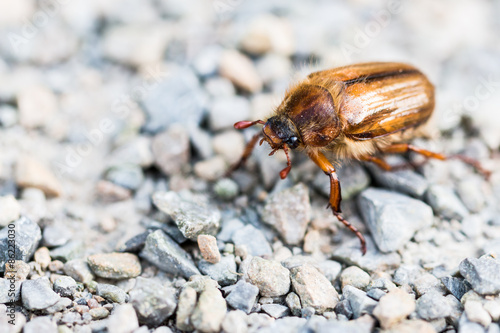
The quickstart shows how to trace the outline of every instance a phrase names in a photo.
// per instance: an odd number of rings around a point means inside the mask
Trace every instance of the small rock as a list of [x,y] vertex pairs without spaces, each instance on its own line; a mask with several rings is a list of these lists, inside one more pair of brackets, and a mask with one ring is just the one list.
[[43,244],[49,247],[56,247],[64,245],[73,237],[73,233],[71,231],[64,223],[60,223],[56,222],[45,227],[43,231]]
[[402,265],[395,271],[393,281],[397,284],[401,286],[407,284],[412,285],[418,278],[424,274],[425,270],[421,266],[417,265]]
[[484,256],[478,259],[474,258],[466,258],[460,263],[459,267],[461,275],[469,282],[474,290],[481,295],[496,294],[500,292],[500,281],[498,278],[498,272],[500,272],[500,261],[486,256]]
[[370,276],[363,270],[356,266],[350,266],[343,270],[340,276],[342,290],[346,285],[350,285],[356,288],[364,290],[370,282]]
[[31,156],[25,155],[18,158],[15,177],[19,187],[27,188],[30,187],[36,188],[41,190],[48,196],[53,196],[58,197],[62,195],[63,191],[62,185],[45,164]]
[[482,179],[478,177],[471,177],[469,176],[459,182],[457,188],[457,192],[460,198],[469,211],[474,213],[478,213],[482,210],[486,203],[485,193]]
[[98,320],[103,319],[109,316],[109,312],[106,308],[102,307],[97,307],[99,308],[94,308],[89,310],[89,314],[90,314],[93,320]]
[[462,296],[471,289],[468,283],[462,279],[449,276],[441,277],[441,281],[448,291],[454,296],[455,296],[457,300],[461,300]]
[[493,321],[497,322],[500,318],[500,300],[489,300],[485,302],[483,306],[485,310],[489,313]]
[[202,161],[200,161],[195,163],[194,167],[194,171],[196,175],[202,179],[209,181],[215,181],[223,176],[228,167],[224,159],[220,156],[215,156]]
[[184,287],[179,296],[178,304],[176,314],[176,326],[179,330],[186,331],[190,331],[194,329],[190,321],[190,317],[194,310],[196,305],[197,297],[196,290],[190,287]]
[[15,281],[11,279],[4,278],[0,278],[0,304],[16,302],[20,299],[21,281]]
[[381,289],[377,288],[373,288],[373,289],[368,290],[366,295],[371,298],[378,301],[384,296],[388,293],[387,292]]
[[54,314],[58,312],[61,312],[72,306],[73,306],[73,302],[70,298],[66,297],[61,297],[55,304],[45,309],[44,312],[50,314]]
[[366,295],[366,293],[361,290],[348,285],[342,289],[342,296],[344,299],[349,301],[349,304],[353,314],[353,318],[358,318],[362,315],[366,313],[371,314],[373,310],[377,304],[377,302]]
[[89,256],[87,259],[89,266],[94,273],[96,275],[103,278],[112,279],[124,279],[137,277],[141,272],[141,265],[137,256],[129,253],[105,253],[103,254],[97,254]]
[[72,278],[68,276],[61,276],[55,280],[54,283],[53,288],[54,286],[54,291],[63,297],[72,297],[76,291],[77,287],[77,285],[76,281]]
[[[219,155],[223,157],[227,164],[232,165],[239,161],[244,152],[245,146],[245,140],[243,134],[233,129],[231,129],[215,135],[212,142],[214,151],[217,155]],[[221,124],[220,119],[217,123]],[[229,124],[231,127],[235,124]],[[234,110],[231,114],[235,114]],[[242,119],[247,119],[245,118],[239,118]]]
[[136,190],[140,187],[144,180],[144,175],[141,167],[137,165],[128,164],[124,165],[116,166],[107,171],[106,175],[106,179],[111,182],[117,185],[130,190]]
[[488,312],[484,309],[482,304],[478,301],[469,301],[465,303],[464,308],[465,313],[469,321],[478,323],[486,328],[492,323],[492,319]]
[[[342,199],[346,200],[352,198],[370,185],[370,177],[363,167],[363,166],[358,163],[352,163],[350,165],[338,168],[337,173],[342,184],[341,191]],[[313,186],[323,195],[328,198],[330,194],[330,184],[323,171],[318,172],[313,182]]]
[[220,46],[211,45],[206,47],[200,51],[193,61],[193,66],[198,74],[203,77],[208,77],[213,76],[216,74],[222,50]]
[[214,192],[220,199],[227,200],[231,200],[235,198],[238,194],[239,192],[239,188],[238,184],[234,181],[228,178],[224,178],[216,181],[213,188]]
[[320,314],[326,311],[330,311],[334,309],[339,299],[338,293],[333,287],[331,283],[315,268],[309,264],[305,264],[298,267],[295,267],[290,270],[292,285],[295,291],[300,298],[302,307],[306,307],[311,306]]
[[442,294],[446,293],[445,292],[442,285],[440,280],[433,275],[429,273],[424,273],[413,282],[413,287],[417,294],[418,297],[426,293],[431,292],[436,292]]
[[183,127],[178,125],[175,125],[170,127],[167,131],[157,134],[153,139],[152,144],[152,150],[156,166],[166,175],[170,176],[178,173],[187,166],[190,157],[189,138],[187,130]]
[[257,257],[253,257],[247,271],[248,278],[250,282],[258,287],[261,295],[265,297],[272,297],[281,296],[287,294],[290,288],[290,272],[278,262]]
[[369,229],[379,249],[383,252],[391,252],[402,248],[413,236],[416,231],[425,227],[431,226],[433,222],[433,216],[432,209],[427,205],[422,202],[400,194],[378,189],[371,188],[364,191],[358,198],[358,202],[363,218]]
[[272,253],[272,249],[269,243],[266,239],[263,233],[251,225],[249,224],[235,231],[232,236],[232,240],[236,247],[240,247],[244,246],[248,249],[249,253],[253,256],[270,256]]
[[261,307],[263,311],[269,315],[274,318],[280,318],[285,316],[289,314],[289,310],[286,306],[278,304],[265,304]]
[[198,267],[200,271],[219,283],[222,286],[227,286],[236,283],[238,277],[236,273],[237,269],[234,255],[225,255],[219,262],[215,264],[210,263],[204,260],[200,260],[198,263]]
[[256,298],[259,293],[259,289],[255,286],[242,280],[239,280],[226,298],[227,303],[233,308],[239,310],[241,310],[249,314],[256,300]]
[[451,306],[445,297],[437,293],[431,293],[427,293],[417,299],[416,304],[416,309],[418,317],[425,320],[432,320],[441,318],[445,318],[451,314],[452,310]]
[[293,316],[300,316],[301,310],[301,302],[299,297],[296,293],[292,292],[290,292],[287,296],[285,300],[285,301]]
[[9,223],[19,219],[21,210],[21,206],[13,195],[8,195],[6,196],[0,196],[0,227],[6,227]]
[[327,279],[333,284],[341,272],[342,270],[342,265],[338,262],[331,260],[325,260],[315,265],[320,271],[320,272],[324,274]]
[[99,199],[106,203],[110,203],[128,200],[132,197],[132,192],[128,189],[124,188],[109,181],[103,180],[97,181],[96,189],[97,195]]
[[174,241],[161,230],[156,230],[156,231],[148,235],[144,249],[141,251],[140,256],[158,267],[168,273],[175,274],[179,274],[185,277],[190,277],[191,275],[200,274],[194,263],[187,252],[184,250]]
[[177,305],[176,298],[176,293],[175,289],[166,287],[163,285],[151,279],[147,279],[142,277],[137,277],[135,287],[129,292],[130,298],[130,303],[134,306],[140,323],[150,326],[158,326],[172,315]]
[[131,304],[123,304],[118,306],[109,318],[107,328],[109,333],[130,333],[139,328],[138,318],[134,309]]
[[219,290],[215,288],[206,288],[199,297],[198,302],[191,316],[191,321],[195,329],[199,330],[201,332],[214,333],[220,331],[221,324],[226,314],[227,310],[226,302]]
[[38,263],[43,270],[46,270],[51,262],[50,254],[48,248],[46,247],[42,247],[38,249],[37,249],[34,254],[34,259],[36,263]]
[[274,227],[281,235],[287,244],[296,245],[300,243],[303,239],[309,222],[311,218],[311,208],[309,200],[308,188],[304,184],[300,183],[291,188],[286,189],[280,192],[270,195],[267,200],[262,215],[262,220],[266,223]]
[[384,333],[416,333],[414,332],[423,333],[437,333],[433,326],[429,323],[423,320],[417,319],[412,319],[410,320],[405,320],[388,330],[384,331]]
[[16,260],[12,263],[10,260],[6,263],[5,268],[4,277],[8,279],[14,278],[17,281],[25,281],[28,276],[31,270],[30,265],[21,260]]
[[55,248],[50,251],[50,255],[53,259],[58,260],[65,262],[75,259],[81,258],[84,254],[85,250],[85,244],[79,239],[69,241],[66,245]]
[[263,85],[254,65],[250,59],[244,55],[234,50],[228,50],[223,52],[220,62],[219,69],[220,75],[229,79],[238,87],[251,93],[257,92],[261,90]]
[[194,289],[197,293],[200,293],[207,288],[219,288],[219,286],[217,282],[209,277],[209,276],[198,275],[194,275],[190,277],[188,282],[186,282],[181,286],[184,288],[190,287]]
[[220,262],[221,256],[217,244],[217,240],[214,236],[208,235],[198,235],[197,240],[198,246],[203,259],[213,264]]
[[394,326],[413,312],[416,307],[414,298],[409,294],[397,288],[395,288],[381,298],[379,302],[373,311],[373,315],[378,319],[383,329],[387,329]]
[[63,272],[77,281],[82,283],[87,284],[93,280],[94,280],[94,276],[90,268],[85,260],[81,259],[76,259],[65,262]]
[[42,310],[47,308],[55,304],[59,300],[60,296],[55,293],[52,289],[49,281],[47,277],[42,277],[35,280],[27,280],[23,282],[21,294],[22,294],[22,299],[23,305],[26,309],[31,310]]
[[48,316],[39,316],[41,317],[36,317],[31,320],[27,322],[23,329],[23,333],[36,333],[40,332],[49,333],[57,333],[58,331],[57,326],[55,321],[53,320]]
[[215,207],[200,204],[193,201],[185,200],[174,192],[156,192],[153,196],[153,202],[159,209],[168,215],[173,219],[184,236],[192,240],[196,240],[199,235],[216,235],[220,224],[221,215],[219,210]]
[[52,91],[45,87],[36,85],[37,86],[31,86],[21,90],[17,97],[17,102],[19,113],[19,121],[22,126],[29,129],[44,126],[48,121],[54,117],[58,110],[58,103],[57,98]]
[[283,18],[272,15],[261,15],[249,23],[247,30],[244,34],[240,42],[242,50],[251,54],[258,55],[271,51],[288,56],[292,55],[295,51],[293,30],[291,25],[286,18]]
[[140,135],[133,138],[114,149],[108,159],[110,160],[107,162],[110,167],[128,165],[138,165],[145,168],[149,167],[154,163],[154,158],[151,146],[152,138]]
[[18,122],[18,114],[17,109],[9,105],[4,105],[0,106],[0,126],[7,128],[11,127],[17,124]]
[[248,330],[247,325],[247,314],[240,310],[232,310],[227,313],[222,323],[222,329],[224,332],[241,333],[247,333]]
[[127,300],[127,296],[124,290],[116,286],[108,284],[99,283],[97,286],[97,290],[96,291],[97,295],[98,295],[111,302],[115,302],[121,304],[125,302]]
[[[233,129],[233,125],[237,122],[243,119],[248,119],[250,115],[250,105],[247,99],[240,96],[228,96],[224,97],[220,97],[214,100],[209,109],[209,121],[210,127],[213,131],[217,131],[227,129]],[[220,134],[213,139],[213,145],[214,151],[218,151],[222,156],[229,157],[229,162],[236,162],[241,155],[245,144],[242,134],[232,130],[225,133]],[[238,152],[232,156],[225,150],[228,149],[232,152]],[[224,142],[229,136],[234,142]]]
[[443,185],[433,184],[428,189],[426,195],[427,202],[430,204],[436,213],[448,219],[454,219],[461,220],[468,215],[468,211],[455,193],[452,188]]
[[[6,263],[12,258],[8,255],[14,250],[16,260],[28,261],[35,251],[41,239],[41,231],[39,226],[34,222],[26,217],[22,216],[22,217],[0,230],[0,272],[4,272]],[[11,235],[13,230],[15,230],[15,242],[14,247],[16,248],[9,247],[9,230]]]

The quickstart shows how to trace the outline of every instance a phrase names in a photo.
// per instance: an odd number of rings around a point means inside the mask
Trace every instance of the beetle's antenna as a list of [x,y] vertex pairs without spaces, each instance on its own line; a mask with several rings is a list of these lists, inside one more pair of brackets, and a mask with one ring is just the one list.
[[240,121],[235,123],[234,126],[235,129],[244,129],[252,126],[256,124],[260,124],[264,125],[265,123],[265,122],[261,120],[257,120],[255,121]]
[[283,147],[287,160],[287,167],[283,169],[280,173],[280,177],[281,179],[285,179],[289,173],[291,169],[292,166],[290,157],[288,152],[288,148],[284,143]]

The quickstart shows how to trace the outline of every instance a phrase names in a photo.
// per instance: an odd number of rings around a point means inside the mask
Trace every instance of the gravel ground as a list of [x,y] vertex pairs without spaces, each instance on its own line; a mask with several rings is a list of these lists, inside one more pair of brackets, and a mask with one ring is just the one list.
[[[0,3],[0,131],[0,332],[228,332],[500,332],[500,114],[500,3],[496,1],[322,1],[168,0],[50,1],[18,0]],[[487,180],[459,160],[429,161],[417,168],[387,173],[372,166],[347,161],[340,170],[344,215],[367,236],[368,252],[362,257],[358,240],[326,210],[329,183],[323,173],[302,154],[293,154],[293,168],[287,180],[279,180],[279,171],[286,165],[283,153],[268,157],[269,146],[258,147],[244,168],[223,179],[224,171],[237,160],[255,130],[235,131],[232,126],[238,120],[268,118],[289,84],[315,70],[364,61],[411,62],[429,76],[437,91],[437,106],[426,137],[414,140],[415,145],[448,154],[461,153],[478,160],[493,173]],[[390,157],[389,163],[423,162],[418,156]]]

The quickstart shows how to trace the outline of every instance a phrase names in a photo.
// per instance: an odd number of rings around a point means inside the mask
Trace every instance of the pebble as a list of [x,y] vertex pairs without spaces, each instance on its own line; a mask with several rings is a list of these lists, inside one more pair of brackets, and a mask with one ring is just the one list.
[[443,284],[446,288],[457,300],[461,300],[461,299],[465,293],[469,291],[471,288],[469,284],[463,279],[450,276],[445,276],[440,279]]
[[124,290],[114,285],[109,284],[99,283],[97,286],[96,291],[97,295],[111,302],[119,303],[120,304],[124,303],[127,299],[128,297]]
[[52,120],[58,110],[58,100],[54,93],[46,87],[39,85],[33,85],[26,87],[19,92],[17,96],[17,103],[19,114],[19,121],[22,126],[28,129],[39,127],[46,125],[51,118]]
[[339,295],[328,279],[310,264],[303,264],[303,265],[290,269],[291,275],[291,280],[294,290],[300,298],[301,302],[303,308],[310,306],[314,308],[320,314],[334,309],[339,300]]
[[316,267],[322,272],[329,281],[333,284],[341,272],[342,270],[342,265],[338,262],[331,260],[325,260],[321,262],[314,266]]
[[[14,281],[14,283],[12,286],[11,280],[6,278],[0,278],[0,304],[10,303],[13,302],[17,302],[20,298],[21,285],[22,281]],[[12,290],[13,287],[13,291]],[[12,293],[13,292],[13,296]]]
[[23,282],[21,294],[22,298],[23,305],[26,309],[31,310],[42,310],[47,308],[55,304],[59,299],[61,297],[52,290],[49,279],[45,277],[42,277],[35,280],[27,280]]
[[464,217],[462,221],[461,222],[461,230],[468,238],[473,239],[478,237],[482,235],[484,222],[482,217],[478,215],[469,215],[465,217]]
[[34,258],[35,262],[39,264],[42,269],[42,270],[46,270],[51,262],[50,254],[48,248],[46,247],[41,247],[36,250],[34,254]]
[[293,54],[295,50],[293,29],[289,21],[285,18],[278,17],[273,15],[266,14],[264,15],[260,15],[250,22],[246,31],[243,35],[240,44],[243,51],[256,55],[261,55],[270,51],[287,56],[289,56]]
[[266,239],[264,235],[260,230],[249,224],[235,231],[232,236],[232,240],[236,247],[240,247],[244,246],[248,249],[249,253],[253,256],[272,256],[272,249],[269,243]]
[[137,165],[146,168],[152,165],[154,161],[154,158],[151,145],[152,145],[152,138],[140,135],[133,138],[114,149],[109,157],[109,162],[107,162],[110,167],[116,166]]
[[[341,192],[343,201],[354,197],[365,189],[370,185],[370,177],[363,167],[363,166],[358,163],[352,163],[351,165],[338,168],[337,172],[338,176],[342,183]],[[330,184],[323,171],[317,173],[312,185],[322,194],[329,199],[330,191]]]
[[23,333],[36,333],[40,332],[49,333],[57,333],[58,329],[56,323],[53,319],[48,316],[40,316],[32,319],[28,322],[26,324],[23,329]]
[[258,287],[251,284],[242,280],[240,280],[234,285],[230,293],[226,298],[227,304],[233,308],[237,310],[241,310],[248,314],[252,309],[257,297],[259,293]]
[[433,326],[429,323],[425,321],[418,319],[411,319],[409,320],[405,320],[396,325],[392,328],[383,332],[388,333],[412,333],[416,332],[421,333],[437,333]]
[[168,215],[173,219],[184,236],[192,240],[197,240],[198,235],[216,235],[220,225],[221,214],[217,207],[204,205],[190,200],[186,200],[182,198],[175,192],[156,192],[153,196],[153,202],[160,210]]
[[189,331],[194,329],[190,321],[191,314],[192,314],[195,308],[197,300],[197,295],[196,290],[190,287],[184,287],[180,293],[176,313],[176,327],[180,330],[185,331]]
[[59,261],[65,262],[83,257],[85,250],[85,246],[80,239],[75,239],[77,240],[72,240],[62,246],[55,248],[50,251],[50,255],[52,259],[57,260],[61,260]]
[[474,213],[479,213],[484,207],[486,203],[485,193],[483,184],[483,180],[479,177],[468,177],[460,181],[457,185],[457,192],[460,198],[468,210]]
[[221,261],[221,256],[219,250],[217,246],[217,240],[214,236],[208,235],[198,235],[197,240],[198,246],[203,259],[212,264],[215,264]]
[[54,197],[60,197],[63,193],[62,185],[49,168],[41,161],[31,156],[23,155],[18,158],[15,176],[16,182],[19,187],[26,188],[33,187],[42,190],[47,196]]
[[426,195],[426,200],[432,207],[436,213],[447,219],[454,219],[461,220],[468,215],[468,211],[455,193],[452,188],[442,185],[434,184],[429,186]]
[[349,285],[362,290],[366,289],[370,282],[370,276],[363,270],[356,266],[352,266],[345,268],[340,275],[340,279],[342,290],[345,286]]
[[293,316],[300,316],[301,312],[301,304],[300,297],[294,292],[290,292],[286,297],[285,301]]
[[139,324],[137,316],[135,310],[131,304],[122,304],[117,306],[107,321],[107,329],[109,333],[128,333],[133,331],[139,328]]
[[141,272],[141,265],[137,256],[130,253],[103,253],[89,256],[87,260],[88,265],[96,276],[109,279],[124,279],[137,277]]
[[152,145],[152,149],[155,165],[167,176],[173,175],[181,172],[187,165],[190,157],[189,136],[187,131],[182,125],[172,125],[164,132],[159,133],[153,138]]
[[68,276],[61,276],[55,280],[53,285],[54,291],[63,297],[72,297],[75,293],[77,289],[77,285],[76,281],[72,278]]
[[426,320],[432,320],[437,319],[444,318],[450,315],[452,311],[452,307],[445,297],[437,293],[427,293],[417,299],[416,304],[416,311],[419,318]]
[[215,75],[217,71],[222,50],[218,45],[216,46],[210,46],[206,47],[200,51],[193,61],[193,66],[196,71],[200,76],[205,77],[209,77]]
[[390,252],[398,250],[404,247],[413,236],[417,230],[431,226],[433,222],[433,215],[432,210],[429,206],[418,200],[399,194],[383,190],[373,188],[369,188],[361,193],[358,198],[358,202],[363,218],[369,229],[379,249],[383,252]]
[[144,248],[140,253],[140,256],[158,267],[168,273],[180,275],[187,278],[196,274],[200,274],[194,263],[188,253],[183,249],[174,241],[161,230],[157,230],[148,235]]
[[472,322],[478,323],[486,328],[492,323],[492,319],[488,312],[484,309],[482,304],[478,301],[469,301],[464,304],[464,310],[468,320]]
[[224,255],[218,263],[214,264],[208,262],[204,260],[200,260],[198,263],[198,267],[200,271],[219,283],[222,286],[227,286],[236,283],[238,276],[236,273],[237,269],[234,255]]
[[0,107],[0,126],[6,128],[12,127],[18,123],[18,114],[17,109],[9,105],[3,105],[1,106]]
[[43,230],[43,244],[49,247],[56,247],[64,245],[73,237],[73,233],[64,223],[60,222],[56,222],[46,226]]
[[493,321],[498,321],[500,318],[500,300],[496,299],[498,300],[489,300],[485,302],[483,306],[485,310],[489,313]]
[[201,332],[214,333],[219,332],[223,320],[227,311],[227,307],[226,302],[219,290],[215,288],[206,288],[200,295],[196,306],[191,316],[191,320],[193,327]]
[[156,134],[166,129],[176,123],[187,125],[191,123],[199,124],[204,116],[207,97],[201,88],[198,79],[191,69],[184,67],[170,66],[163,74],[161,68],[158,73],[159,75],[168,74],[164,77],[161,77],[157,85],[142,98],[142,102],[147,118],[144,129],[148,134]]
[[289,311],[288,307],[283,305],[277,304],[265,304],[261,307],[262,311],[263,311],[272,317],[278,319],[276,318],[281,318],[286,316],[289,315]]
[[9,253],[8,232],[10,230],[15,230],[15,259],[17,260],[28,261],[35,251],[41,239],[41,229],[36,223],[24,216],[23,216],[8,226],[0,230],[0,272],[4,272],[6,262],[11,259],[8,255]]
[[109,316],[109,312],[106,308],[102,307],[97,307],[99,308],[94,308],[89,310],[89,314],[90,314],[93,320],[98,320],[103,319]]
[[0,216],[0,227],[4,227],[15,220],[19,219],[21,211],[21,206],[13,195],[8,195],[4,196],[0,196],[0,212],[3,212]]
[[[214,100],[210,106],[208,116],[210,127],[213,131],[217,131],[227,129],[232,129],[234,124],[239,121],[250,118],[250,104],[248,100],[240,96],[228,96],[226,97],[220,97]],[[213,138],[213,143],[214,151],[224,152],[227,157],[229,153],[224,151],[228,146],[233,151],[240,151],[236,156],[232,156],[231,161],[235,162],[235,159],[241,156],[244,144],[243,138],[241,134],[235,131],[231,131],[226,134],[222,133]],[[228,135],[233,138],[237,138],[235,142],[222,142],[223,138]],[[220,135],[224,135],[218,139],[218,142],[214,140]]]
[[251,283],[259,288],[260,295],[266,297],[272,297],[281,296],[287,294],[290,288],[290,271],[286,268],[276,261],[263,259],[258,257],[253,257],[247,271],[248,278]]
[[202,179],[209,181],[215,181],[221,178],[224,174],[228,167],[224,159],[220,156],[215,156],[202,161],[200,161],[195,163],[194,167],[194,171],[196,175]]
[[25,281],[28,276],[31,270],[30,265],[21,260],[15,260],[13,263],[9,261],[6,263],[5,268],[4,277],[8,279],[13,278],[17,281]]
[[236,92],[235,88],[231,81],[226,78],[215,76],[217,77],[208,78],[204,85],[205,90],[209,93],[210,96],[215,98],[233,96]]
[[377,301],[378,301],[384,296],[388,293],[387,292],[381,289],[377,288],[374,288],[367,291],[367,296]]
[[395,271],[393,279],[394,283],[395,283],[401,286],[407,284],[412,285],[418,278],[424,274],[425,270],[421,267],[417,265],[410,265],[406,264],[402,265]]
[[76,259],[68,261],[64,265],[63,270],[65,274],[71,277],[77,281],[86,284],[94,280],[94,276],[88,265],[87,261],[80,259]]
[[466,258],[460,263],[459,267],[461,275],[469,282],[473,290],[482,295],[491,294],[495,294],[500,292],[500,279],[497,278],[500,271],[500,261],[486,256],[478,258]]
[[251,93],[256,93],[262,89],[263,84],[252,61],[246,56],[235,50],[225,50],[221,56],[219,67],[219,71],[220,75],[230,80],[235,86]]
[[[214,152],[219,155],[222,156],[228,165],[232,165],[238,162],[243,154],[245,147],[245,139],[242,133],[237,131],[233,129],[234,130],[228,130],[221,133],[215,135],[212,142]],[[246,119],[245,117],[240,119]]]
[[214,185],[213,190],[217,197],[223,200],[228,200],[226,201],[232,200],[238,195],[239,191],[239,187],[237,183],[231,179],[227,178],[221,178],[223,179],[218,179]]
[[377,302],[371,298],[367,296],[365,292],[352,286],[348,285],[342,289],[342,297],[344,300],[348,300],[354,319],[358,318],[362,315],[366,313],[371,314],[373,310],[377,304]]
[[247,314],[240,310],[232,310],[227,313],[222,323],[221,327],[224,332],[239,333],[248,333],[247,322]]
[[415,311],[416,305],[414,297],[402,290],[397,288],[395,288],[381,298],[379,302],[373,311],[373,315],[378,319],[382,328],[387,329],[393,327]]
[[440,280],[428,272],[424,273],[413,282],[413,287],[418,296],[422,295],[429,292],[435,292],[443,294],[445,293],[443,286]]
[[167,287],[156,281],[148,278],[138,277],[134,288],[129,292],[130,298],[129,302],[133,305],[138,317],[140,323],[150,326],[158,326],[173,314],[177,304],[175,289]]
[[139,165],[133,165],[129,164],[127,165],[122,165],[113,167],[107,171],[105,178],[109,181],[117,185],[130,190],[136,190],[140,187],[144,180],[144,175],[142,169]]
[[292,187],[277,193],[272,194],[267,198],[262,215],[262,220],[266,223],[274,227],[280,234],[286,243],[292,245],[297,245],[303,240],[307,227],[311,218],[311,205],[310,205],[308,189],[302,182]]
[[109,181],[103,180],[97,182],[96,189],[97,195],[100,200],[105,203],[111,203],[128,200],[132,197],[132,192],[128,189],[124,188]]

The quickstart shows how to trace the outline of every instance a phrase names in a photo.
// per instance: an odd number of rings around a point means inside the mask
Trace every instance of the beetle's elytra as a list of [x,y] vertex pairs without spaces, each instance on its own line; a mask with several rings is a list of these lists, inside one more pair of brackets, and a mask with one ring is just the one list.
[[[350,158],[374,163],[386,170],[391,170],[391,166],[374,154],[381,153],[401,153],[412,151],[428,157],[445,160],[446,156],[413,146],[403,142],[413,136],[416,130],[430,118],[434,108],[434,87],[420,71],[411,65],[389,62],[373,62],[353,65],[312,73],[306,79],[290,88],[273,116],[264,121],[240,121],[233,126],[238,130],[257,124],[263,124],[262,132],[255,135],[248,144],[240,161],[231,170],[235,169],[242,165],[249,156],[260,136],[263,136],[260,142],[267,141],[272,149],[271,155],[278,149],[283,149],[288,158],[287,167],[280,172],[280,177],[285,179],[291,168],[291,162],[288,156],[288,148],[304,151],[325,173],[330,178],[330,190],[329,205],[336,217],[359,237],[363,255],[366,251],[365,239],[359,231],[340,215],[341,190],[334,166],[325,156],[325,152],[337,159]],[[477,163],[466,161],[481,170]]]

